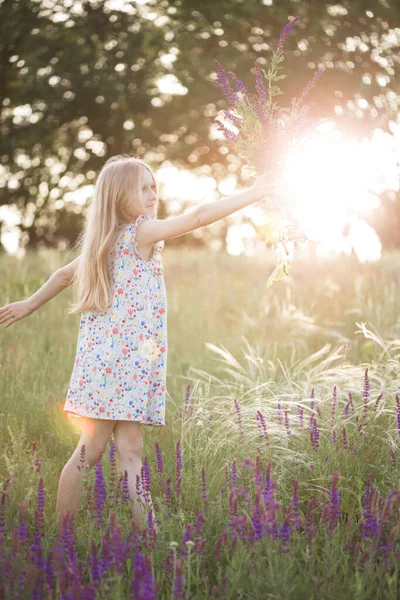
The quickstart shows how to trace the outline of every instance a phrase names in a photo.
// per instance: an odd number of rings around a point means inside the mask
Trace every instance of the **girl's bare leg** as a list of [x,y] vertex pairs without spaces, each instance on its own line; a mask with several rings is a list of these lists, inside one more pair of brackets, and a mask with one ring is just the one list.
[[[128,477],[128,484],[130,499],[130,504],[133,516],[140,529],[148,526],[147,519],[147,508],[140,505],[136,485],[136,477],[138,474],[141,479],[143,444],[143,439],[140,427],[140,423],[136,422],[120,421],[119,420],[114,430],[114,439],[116,447],[115,457],[119,469],[122,475],[127,471]],[[156,519],[150,493],[149,496],[149,506],[152,512],[152,518],[154,525],[154,529],[158,532],[158,528],[155,522]],[[141,500],[144,504],[144,498],[142,494]]]
[[61,474],[59,483],[56,509],[58,513],[58,529],[60,535],[62,530],[62,523],[63,515],[70,511],[75,513],[79,506],[82,492],[82,485],[81,481],[82,473],[78,468],[81,464],[81,453],[82,445],[85,444],[85,461],[86,473],[90,470],[106,447],[110,436],[117,423],[117,420],[106,420],[83,417],[78,420],[82,423],[82,433],[76,449],[69,460],[64,467]]

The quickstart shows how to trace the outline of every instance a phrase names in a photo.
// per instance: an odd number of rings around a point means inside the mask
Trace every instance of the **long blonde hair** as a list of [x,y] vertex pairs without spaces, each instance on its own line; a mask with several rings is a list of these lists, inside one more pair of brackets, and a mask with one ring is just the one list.
[[104,164],[98,176],[95,186],[84,227],[73,247],[79,251],[80,259],[72,281],[76,297],[76,302],[71,304],[67,314],[79,312],[105,312],[112,302],[112,295],[111,276],[109,268],[109,254],[116,240],[121,226],[126,225],[134,221],[134,216],[128,212],[127,207],[137,204],[137,216],[141,213],[140,205],[145,168],[149,171],[153,178],[158,196],[158,187],[153,170],[142,160],[126,153],[110,157]]

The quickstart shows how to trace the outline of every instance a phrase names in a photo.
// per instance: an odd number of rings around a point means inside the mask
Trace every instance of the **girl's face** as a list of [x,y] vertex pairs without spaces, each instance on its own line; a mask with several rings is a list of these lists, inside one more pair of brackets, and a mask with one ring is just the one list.
[[146,169],[144,169],[144,179],[142,189],[142,203],[146,214],[152,217],[155,217],[157,213],[157,203],[158,201],[156,193],[156,189],[154,181],[150,172]]

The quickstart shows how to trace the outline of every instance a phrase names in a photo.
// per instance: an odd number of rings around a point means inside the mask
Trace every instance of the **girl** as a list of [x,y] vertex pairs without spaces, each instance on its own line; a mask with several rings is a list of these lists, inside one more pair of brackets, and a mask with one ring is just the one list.
[[[77,241],[79,256],[69,264],[57,270],[41,288],[27,300],[8,304],[0,308],[0,324],[7,322],[6,327],[30,314],[74,282],[77,300],[67,313],[81,312],[76,354],[64,409],[69,416],[81,419],[82,431],[77,447],[61,473],[57,502],[59,534],[62,530],[63,516],[77,511],[82,493],[80,463],[81,448],[84,443],[86,471],[90,470],[106,447],[112,432],[116,449],[116,462],[121,473],[127,472],[131,511],[140,528],[145,526],[145,516],[136,494],[136,478],[141,476],[143,444],[141,425],[165,426],[165,412],[167,344],[167,305],[161,254],[165,241],[214,223],[278,190],[280,186],[274,174],[266,173],[258,178],[250,188],[220,200],[206,203],[183,215],[163,220],[157,220],[158,189],[154,173],[148,164],[138,158],[126,154],[110,157],[103,166],[98,177],[84,228]],[[150,498],[154,527],[158,531]]]

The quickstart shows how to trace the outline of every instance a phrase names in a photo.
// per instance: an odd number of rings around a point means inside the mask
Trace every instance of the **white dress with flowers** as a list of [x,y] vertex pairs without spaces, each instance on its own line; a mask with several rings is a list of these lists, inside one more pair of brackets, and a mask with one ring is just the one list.
[[75,360],[64,409],[72,418],[84,416],[99,419],[134,421],[153,426],[165,425],[166,374],[167,362],[167,302],[161,254],[165,241],[155,243],[153,254],[149,261],[145,261],[138,251],[136,239],[136,228],[142,220],[151,219],[148,215],[140,215],[134,223],[122,226],[109,255],[109,262],[113,293],[112,301],[105,313],[86,312],[81,314]]

